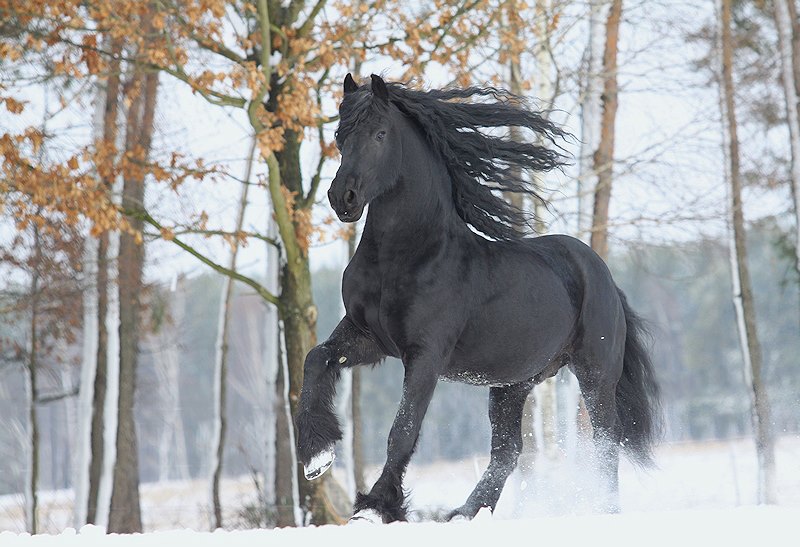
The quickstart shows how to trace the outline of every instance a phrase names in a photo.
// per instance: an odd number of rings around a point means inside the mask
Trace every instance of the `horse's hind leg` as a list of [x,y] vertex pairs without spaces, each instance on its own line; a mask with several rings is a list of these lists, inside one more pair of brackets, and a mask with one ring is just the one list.
[[326,342],[313,348],[306,357],[304,368],[304,377],[297,419],[297,457],[304,466],[306,478],[310,480],[318,477],[328,469],[333,461],[333,446],[342,436],[341,429],[334,411],[333,404],[336,383],[342,368],[361,364],[374,363],[385,356],[376,345],[353,325],[349,318],[345,316]]
[[521,420],[525,401],[533,386],[533,381],[507,386],[490,388],[489,405],[489,416],[492,429],[491,456],[488,467],[463,506],[449,513],[448,520],[458,516],[473,518],[481,508],[488,507],[494,511],[507,478],[515,468],[522,449],[522,441]]
[[619,456],[622,428],[617,414],[616,397],[616,387],[619,377],[616,371],[621,369],[621,362],[619,367],[613,366],[606,369],[594,368],[588,371],[586,363],[576,367],[575,371],[591,422],[593,429],[593,443],[595,448],[594,467],[601,482],[602,492],[602,499],[598,500],[597,508],[606,512],[616,513],[620,511],[618,478]]

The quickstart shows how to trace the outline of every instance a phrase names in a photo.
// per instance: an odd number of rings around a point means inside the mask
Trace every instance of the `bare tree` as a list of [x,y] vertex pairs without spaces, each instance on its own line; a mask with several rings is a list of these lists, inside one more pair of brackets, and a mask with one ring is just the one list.
[[[222,285],[217,328],[217,339],[215,347],[214,392],[214,428],[212,445],[211,488],[211,499],[213,510],[212,530],[223,526],[222,510],[220,499],[220,481],[223,467],[227,417],[226,411],[227,395],[227,377],[228,333],[230,318],[230,312],[233,295],[233,279],[225,275]],[[257,140],[253,137],[247,161],[237,214],[228,268],[236,272],[238,252],[241,244],[237,234],[242,231],[248,200],[251,172]]]
[[762,376],[762,355],[757,332],[754,304],[747,260],[746,233],[743,213],[742,186],[733,79],[733,46],[731,32],[731,0],[721,0],[720,20],[721,78],[721,100],[723,119],[730,201],[729,207],[732,238],[730,249],[733,297],[740,343],[743,357],[745,373],[751,393],[751,414],[757,452],[759,473],[758,498],[760,503],[776,503],[775,459],[774,438],[771,430],[770,407]]

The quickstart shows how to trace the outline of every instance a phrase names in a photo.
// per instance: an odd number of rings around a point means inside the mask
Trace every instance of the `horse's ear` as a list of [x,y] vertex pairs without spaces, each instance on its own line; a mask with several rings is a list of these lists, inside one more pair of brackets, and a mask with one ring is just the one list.
[[375,96],[384,101],[388,103],[388,89],[383,79],[379,75],[371,74],[372,87],[372,91]]
[[345,77],[343,86],[344,88],[344,93],[347,94],[356,91],[358,88],[358,86],[349,72]]

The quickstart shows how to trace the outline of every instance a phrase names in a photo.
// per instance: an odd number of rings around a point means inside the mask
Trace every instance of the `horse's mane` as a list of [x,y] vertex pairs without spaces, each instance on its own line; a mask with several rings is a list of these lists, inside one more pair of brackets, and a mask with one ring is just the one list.
[[[493,128],[529,128],[543,140],[552,143],[568,134],[540,114],[528,108],[525,100],[506,91],[491,87],[481,87],[417,90],[400,83],[387,83],[390,101],[419,124],[433,149],[444,159],[452,182],[452,194],[457,213],[463,221],[485,235],[497,240],[513,240],[522,237],[529,225],[532,215],[516,207],[504,199],[500,192],[523,193],[545,202],[525,176],[525,171],[544,172],[565,165],[566,156],[541,144],[529,142],[516,142],[505,136],[490,135],[481,130]],[[347,95],[341,106],[337,140],[341,143],[363,121],[384,105],[372,96],[366,85]]]

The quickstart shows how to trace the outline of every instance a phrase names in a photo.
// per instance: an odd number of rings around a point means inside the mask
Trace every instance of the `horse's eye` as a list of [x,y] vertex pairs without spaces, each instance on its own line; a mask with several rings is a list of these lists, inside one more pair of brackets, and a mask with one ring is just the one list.
[[377,132],[375,136],[375,139],[378,141],[382,141],[384,138],[386,134],[386,132],[382,130],[378,132]]

